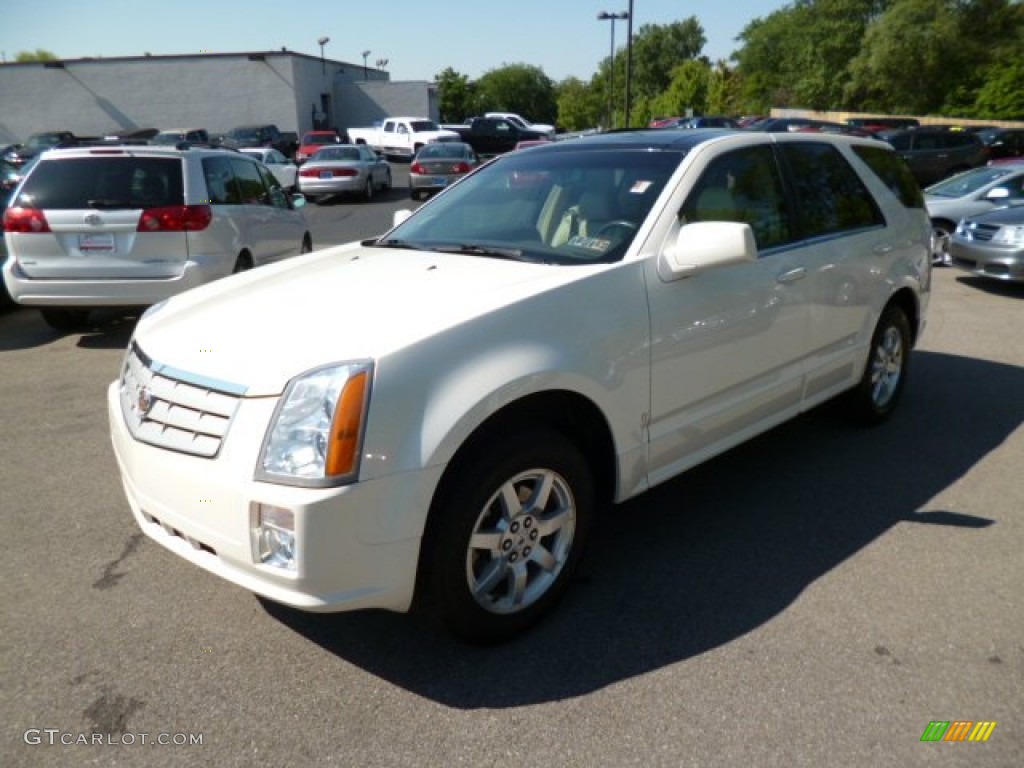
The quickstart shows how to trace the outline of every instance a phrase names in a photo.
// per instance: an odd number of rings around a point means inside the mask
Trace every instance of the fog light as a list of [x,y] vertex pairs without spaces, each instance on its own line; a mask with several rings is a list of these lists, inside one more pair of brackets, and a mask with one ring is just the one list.
[[256,544],[259,561],[263,564],[288,570],[296,570],[294,511],[288,509],[267,505],[257,504],[256,527]]

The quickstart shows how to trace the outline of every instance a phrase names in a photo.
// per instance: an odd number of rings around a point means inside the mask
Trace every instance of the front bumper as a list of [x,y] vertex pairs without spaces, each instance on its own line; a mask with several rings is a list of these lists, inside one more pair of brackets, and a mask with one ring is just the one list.
[[965,244],[954,239],[950,243],[949,252],[952,266],[977,276],[1016,282],[1024,282],[1024,248],[1016,247],[1001,247],[993,245]]
[[[440,469],[398,473],[373,480],[335,488],[297,488],[251,480],[265,429],[276,404],[276,398],[243,398],[219,454],[213,460],[191,456],[137,442],[129,432],[121,412],[118,381],[108,388],[108,412],[111,438],[124,489],[136,521],[147,536],[188,561],[268,599],[307,611],[326,612],[371,608],[405,611],[412,605],[419,547],[431,492],[440,475]],[[256,553],[256,505],[260,503],[291,509],[295,515],[296,569],[288,570],[259,563]]]

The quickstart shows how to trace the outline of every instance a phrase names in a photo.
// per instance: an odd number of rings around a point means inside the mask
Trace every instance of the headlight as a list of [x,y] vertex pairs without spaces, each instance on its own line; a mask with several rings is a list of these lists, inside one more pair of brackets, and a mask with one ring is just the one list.
[[330,486],[354,481],[358,474],[360,453],[373,371],[372,362],[363,361],[333,365],[308,372],[292,380],[282,396],[268,430],[260,456],[256,479],[293,485]]
[[998,231],[993,238],[994,243],[1004,244],[1013,246],[1024,245],[1024,226],[1003,226]]

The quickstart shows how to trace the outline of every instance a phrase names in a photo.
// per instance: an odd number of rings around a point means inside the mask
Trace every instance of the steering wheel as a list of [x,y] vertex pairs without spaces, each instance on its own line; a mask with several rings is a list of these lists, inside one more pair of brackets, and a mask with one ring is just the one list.
[[600,227],[594,236],[600,236],[611,230],[618,228],[625,228],[631,231],[636,231],[638,228],[638,224],[629,220],[614,220]]

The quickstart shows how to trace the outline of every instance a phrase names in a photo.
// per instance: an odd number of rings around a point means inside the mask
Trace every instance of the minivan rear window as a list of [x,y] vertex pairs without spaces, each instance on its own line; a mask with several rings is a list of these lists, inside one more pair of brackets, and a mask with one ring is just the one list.
[[100,208],[105,209],[158,207],[184,204],[181,160],[176,158],[124,156],[94,156],[58,159],[40,162],[28,176],[12,205],[47,210]]

